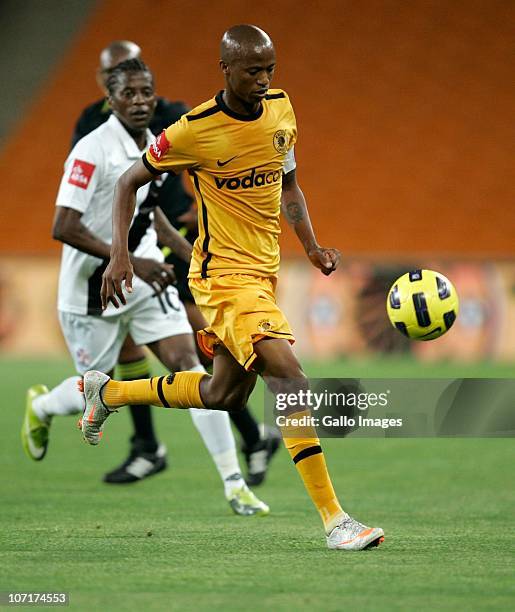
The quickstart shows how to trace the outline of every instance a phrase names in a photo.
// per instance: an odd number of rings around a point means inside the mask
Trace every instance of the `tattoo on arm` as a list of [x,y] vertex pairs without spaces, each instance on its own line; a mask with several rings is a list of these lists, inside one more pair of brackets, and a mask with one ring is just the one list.
[[299,202],[293,201],[286,204],[286,213],[288,220],[292,223],[298,223],[304,219],[304,213],[303,208]]

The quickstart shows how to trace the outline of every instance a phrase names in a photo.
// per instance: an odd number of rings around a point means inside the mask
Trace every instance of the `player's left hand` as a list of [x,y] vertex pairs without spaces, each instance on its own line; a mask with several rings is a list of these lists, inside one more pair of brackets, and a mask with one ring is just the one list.
[[307,254],[312,264],[317,268],[325,275],[329,275],[337,269],[341,259],[341,254],[337,249],[320,247],[319,246],[309,250]]

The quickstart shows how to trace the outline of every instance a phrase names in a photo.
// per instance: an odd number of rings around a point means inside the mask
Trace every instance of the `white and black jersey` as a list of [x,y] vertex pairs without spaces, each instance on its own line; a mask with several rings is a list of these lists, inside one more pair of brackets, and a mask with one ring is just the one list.
[[[112,203],[116,181],[142,154],[134,140],[115,116],[111,115],[106,122],[80,140],[70,153],[65,163],[65,169],[57,197],[56,205],[73,209],[82,213],[81,222],[102,241],[112,244]],[[114,308],[111,304],[102,314],[100,299],[101,278],[107,262],[67,245],[63,245],[58,294],[58,307],[60,311],[78,314],[111,315]],[[135,214],[129,235],[129,250],[137,256],[163,261],[163,256],[157,245],[157,239],[152,222],[152,212],[141,211],[140,207],[147,197],[149,186],[145,185],[138,190]],[[151,287],[135,276],[133,286],[133,293],[127,295],[127,307],[152,293]],[[147,142],[145,149],[151,144],[154,135],[147,129]],[[123,304],[116,313],[120,315],[124,308]]]

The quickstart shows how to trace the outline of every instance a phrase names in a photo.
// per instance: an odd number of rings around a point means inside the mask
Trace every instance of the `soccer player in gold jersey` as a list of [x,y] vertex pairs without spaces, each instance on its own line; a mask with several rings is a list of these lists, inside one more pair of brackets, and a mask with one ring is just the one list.
[[[160,406],[237,410],[244,405],[260,374],[273,393],[307,389],[307,379],[291,347],[294,337],[287,321],[274,299],[279,260],[279,217],[281,208],[300,240],[311,263],[327,276],[339,265],[340,253],[335,249],[321,247],[316,240],[303,194],[297,182],[293,149],[297,135],[294,112],[285,91],[270,88],[276,62],[274,46],[269,36],[256,26],[240,25],[232,27],[222,37],[220,65],[225,78],[225,89],[210,100],[198,106],[162,132],[143,157],[119,178],[114,196],[111,258],[102,281],[102,305],[126,303],[122,285],[131,293],[133,273],[126,244],[137,189],[162,172],[188,171],[193,184],[199,213],[199,236],[194,246],[189,275],[191,291],[209,326],[199,333],[199,344],[206,353],[213,355],[213,375],[180,371],[169,376],[128,382],[113,381],[104,374],[89,371],[84,378],[86,406],[82,422],[83,437],[91,444],[98,444],[104,422],[112,411],[125,404],[151,403]],[[300,436],[291,430],[283,431],[284,442],[323,521],[329,549],[360,550],[380,543],[385,535],[381,528],[369,528],[349,516],[341,507],[330,480],[321,446],[314,429],[307,436],[305,428]],[[307,412],[301,407],[295,410],[300,417]]]

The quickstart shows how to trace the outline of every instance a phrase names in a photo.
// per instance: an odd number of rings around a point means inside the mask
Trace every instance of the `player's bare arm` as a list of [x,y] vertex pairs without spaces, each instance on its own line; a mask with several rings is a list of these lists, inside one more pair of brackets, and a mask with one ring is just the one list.
[[168,219],[160,208],[156,207],[154,214],[155,227],[157,234],[159,243],[170,248],[178,257],[189,263],[192,255],[192,245],[178,232],[176,228],[172,226]]
[[90,255],[104,259],[109,258],[110,246],[94,235],[81,221],[82,213],[74,209],[61,206],[57,206],[55,212],[52,230],[52,235],[53,239],[60,241]]
[[145,167],[142,161],[138,159],[126,172],[121,175],[116,184],[113,203],[113,241],[110,251],[110,261],[103,275],[101,291],[101,297],[102,307],[105,309],[110,301],[117,308],[119,307],[118,298],[122,304],[127,304],[122,288],[122,282],[125,282],[126,291],[132,292],[132,280],[134,272],[128,248],[128,235],[136,204],[136,193],[139,188],[151,181],[154,177]]
[[341,256],[339,250],[332,248],[325,248],[318,245],[314,233],[306,203],[305,197],[297,182],[296,175],[296,171],[293,170],[283,176],[282,186],[281,205],[282,211],[288,222],[295,231],[308,257],[313,265],[321,270],[323,274],[328,275],[334,271],[339,264]]
[[[71,246],[81,251],[102,259],[109,259],[110,245],[101,240],[81,222],[82,213],[74,209],[61,206],[57,206],[52,231],[53,238]],[[131,261],[138,277],[148,283],[156,292],[160,292],[167,286],[175,281],[173,266],[150,259],[144,258],[138,258],[130,255]]]

